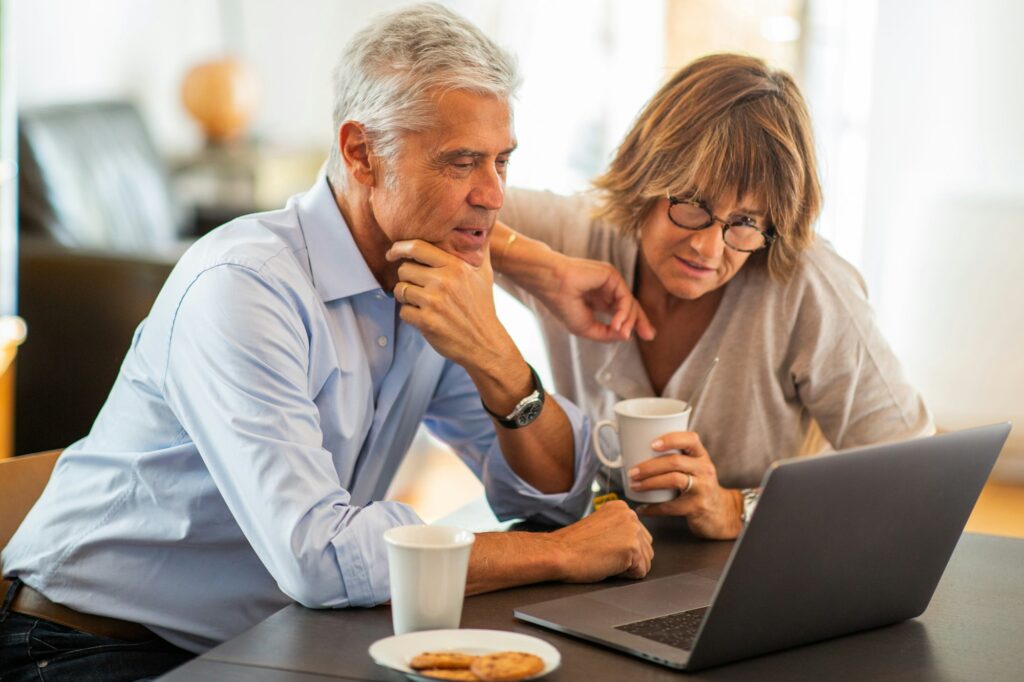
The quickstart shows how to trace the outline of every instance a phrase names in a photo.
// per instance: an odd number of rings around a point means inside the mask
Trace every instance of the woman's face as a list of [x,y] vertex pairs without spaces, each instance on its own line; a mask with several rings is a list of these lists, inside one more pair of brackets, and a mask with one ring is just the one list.
[[[641,229],[640,238],[641,252],[645,263],[668,293],[681,299],[694,300],[723,286],[732,279],[752,254],[727,247],[723,240],[722,224],[717,221],[703,230],[689,230],[673,224],[668,215],[669,199],[663,198],[656,204]],[[767,223],[764,201],[750,194],[740,198],[721,198],[707,204],[714,215],[728,221],[744,216],[753,219],[759,226]]]

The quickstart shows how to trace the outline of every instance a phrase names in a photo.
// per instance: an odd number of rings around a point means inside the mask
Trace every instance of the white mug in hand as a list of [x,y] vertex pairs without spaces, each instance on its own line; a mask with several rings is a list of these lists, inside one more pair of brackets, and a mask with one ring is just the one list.
[[[678,490],[664,489],[644,491],[634,491],[630,485],[628,471],[645,460],[665,454],[651,449],[651,442],[670,432],[684,431],[688,429],[691,407],[687,402],[669,398],[652,397],[623,400],[614,405],[615,420],[603,420],[597,423],[592,432],[593,446],[598,459],[609,468],[620,468],[625,495],[631,500],[642,503],[657,503],[670,501],[678,495]],[[620,446],[620,456],[613,461],[603,452],[600,441],[601,428],[610,428],[616,431]]]
[[394,631],[396,635],[422,630],[458,628],[460,623],[470,552],[475,538],[472,532],[453,527],[422,525],[411,525],[391,528],[384,532],[387,551],[391,591],[391,606]]

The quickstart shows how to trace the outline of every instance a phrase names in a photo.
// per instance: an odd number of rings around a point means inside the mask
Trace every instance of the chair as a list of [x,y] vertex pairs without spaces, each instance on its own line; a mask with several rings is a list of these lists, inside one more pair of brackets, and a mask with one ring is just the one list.
[[88,432],[113,383],[137,325],[146,316],[171,269],[188,244],[180,239],[190,231],[174,198],[166,170],[135,106],[129,102],[87,102],[19,111],[19,213],[20,223],[19,314],[28,324],[28,337],[17,358],[15,417],[15,453],[25,453],[66,446]]
[[[0,548],[5,547],[31,508],[40,496],[48,481],[61,450],[53,451],[0,460]],[[3,567],[0,561],[0,598],[5,594],[11,582],[2,579]]]

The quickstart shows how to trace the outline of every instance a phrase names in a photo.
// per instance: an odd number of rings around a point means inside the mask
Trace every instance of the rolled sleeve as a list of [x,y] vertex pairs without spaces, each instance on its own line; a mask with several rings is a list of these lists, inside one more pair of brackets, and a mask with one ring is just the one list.
[[499,447],[496,434],[484,458],[485,462],[482,478],[489,501],[496,516],[502,520],[513,518],[527,518],[565,525],[579,520],[584,514],[591,498],[591,484],[597,472],[597,463],[589,448],[590,421],[574,404],[562,396],[549,395],[548,399],[554,398],[562,408],[570,422],[574,439],[574,479],[572,487],[567,492],[547,494],[543,493],[517,475],[509,466]]
[[376,502],[361,509],[349,522],[344,532],[335,537],[332,542],[337,554],[338,568],[344,583],[344,601],[318,605],[323,606],[374,606],[390,599],[390,588],[386,546],[382,536],[387,529],[398,526],[424,523],[407,505],[393,502]]
[[501,450],[493,422],[483,409],[478,392],[465,370],[454,363],[448,363],[425,419],[427,427],[442,440],[448,443],[483,483],[488,501],[498,519],[522,518],[563,525],[577,521],[585,512],[591,497],[591,483],[597,471],[597,463],[589,447],[590,421],[572,402],[561,396],[549,394],[547,398],[556,400],[567,416],[573,433],[574,451],[574,477],[572,487],[566,492],[545,494],[516,474],[509,466]]

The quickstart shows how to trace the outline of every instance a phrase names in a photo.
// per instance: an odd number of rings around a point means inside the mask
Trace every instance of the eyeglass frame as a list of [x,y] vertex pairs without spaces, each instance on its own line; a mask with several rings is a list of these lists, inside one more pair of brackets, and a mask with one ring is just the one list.
[[[736,222],[731,223],[715,215],[704,201],[692,197],[686,198],[678,198],[667,193],[668,205],[666,213],[671,223],[677,227],[692,231],[700,231],[708,228],[717,222],[722,224],[722,236],[724,245],[736,251],[746,253],[754,253],[768,248],[776,241],[778,235],[773,225],[764,230],[759,225]],[[753,228],[760,233],[764,241],[762,245],[755,249],[743,249],[730,245],[726,239],[726,233],[733,226]],[[690,227],[679,223],[672,217],[671,212],[672,207],[684,203],[695,204],[707,213],[709,218],[706,223],[698,227]]]

